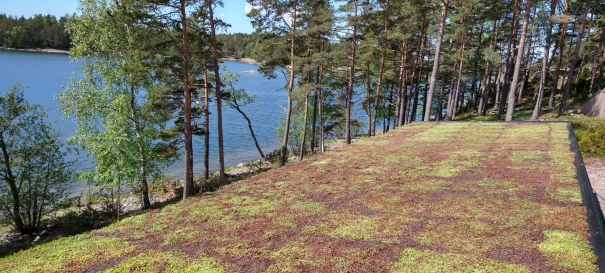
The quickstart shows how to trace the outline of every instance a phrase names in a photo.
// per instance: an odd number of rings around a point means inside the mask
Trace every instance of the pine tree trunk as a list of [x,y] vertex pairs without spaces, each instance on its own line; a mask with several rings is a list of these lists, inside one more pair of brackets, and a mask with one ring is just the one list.
[[[377,85],[375,93],[374,102],[374,106],[372,118],[372,133],[375,137],[376,124],[378,107],[379,103],[379,99],[381,95],[381,91],[383,83],[382,84],[383,79],[384,69],[386,58],[387,45],[388,25],[388,18],[386,18],[384,22],[384,27],[382,41],[381,58],[379,67],[379,71]],[[389,4],[389,0],[387,0],[386,3],[387,7]]]
[[317,88],[314,89],[313,102],[313,111],[312,118],[311,135],[311,139],[310,144],[311,154],[315,154],[316,136],[317,113],[318,99]]
[[[560,71],[562,63],[564,50],[567,26],[567,22],[563,22],[561,25],[561,34],[558,45],[559,45],[559,53],[557,61],[556,68],[554,74],[553,83],[550,94],[548,105],[548,109],[554,108],[554,103],[556,92],[558,88],[559,79],[560,75]],[[565,5],[565,9],[564,14],[569,14],[570,4],[571,0],[567,0]]]
[[[600,92],[602,88],[603,76],[603,70],[604,64],[601,60],[599,63],[598,74],[599,72],[599,74],[596,85],[597,89],[597,92]],[[603,51],[602,51],[598,53],[603,55],[601,55],[604,59],[605,57],[605,52]]]
[[349,76],[347,89],[346,100],[345,140],[345,144],[351,144],[351,124],[352,100],[354,84],[355,72],[355,67],[357,44],[357,35],[358,19],[356,18],[358,14],[358,1],[354,1],[354,15],[355,19],[353,26],[352,40],[351,44],[352,50],[349,71]]
[[499,101],[498,110],[496,117],[496,120],[502,120],[502,115],[504,112],[505,106],[511,85],[513,74],[513,67],[512,67],[514,63],[513,58],[514,54],[514,50],[517,46],[517,33],[518,27],[517,16],[520,12],[521,0],[517,0],[519,1],[515,1],[515,6],[512,18],[512,27],[508,45],[506,63],[504,77],[504,84],[503,84]]
[[[446,115],[446,121],[451,121],[455,117],[455,113],[457,108],[458,100],[458,95],[460,90],[460,86],[462,75],[463,62],[465,46],[465,43],[463,42],[461,48],[458,64],[458,73],[457,82],[455,90],[450,96],[452,96],[452,99],[451,106],[449,104]],[[462,40],[463,41],[464,41],[465,37],[463,35]]]
[[[322,153],[325,151],[324,148],[325,147],[324,142],[324,130],[323,109],[323,88],[320,84],[320,88],[318,90],[318,104],[319,126],[319,138],[318,136],[319,144],[319,152]],[[320,75],[323,75],[323,66],[320,66],[319,71]],[[320,77],[320,83],[322,82]]]
[[411,102],[410,108],[411,113],[409,117],[409,121],[408,123],[415,121],[417,107],[418,101],[418,95],[419,89],[417,88],[418,86],[418,76],[419,64],[418,66],[419,60],[419,51],[418,49],[418,53],[414,61],[414,65],[412,75],[412,83],[410,92],[413,97],[409,98],[414,100],[412,101]]
[[294,86],[295,76],[295,48],[296,26],[297,5],[297,1],[294,1],[294,11],[292,14],[292,24],[290,32],[291,36],[290,47],[290,73],[287,92],[288,92],[287,104],[286,121],[283,141],[282,143],[280,161],[280,167],[284,166],[287,160],[287,150],[288,140],[290,128],[291,118],[292,98],[292,94]]
[[563,115],[567,105],[567,101],[569,94],[573,77],[578,60],[578,55],[580,47],[582,42],[582,38],[584,33],[584,27],[585,29],[587,15],[589,8],[588,4],[584,3],[584,11],[579,31],[578,36],[573,54],[571,61],[566,83],[564,87],[564,90],[561,103],[559,109],[557,117],[559,117]]
[[[422,119],[420,120],[424,120],[426,112],[427,106],[432,107],[432,101],[431,99],[431,103],[427,104],[426,101],[427,96],[428,92],[428,88],[427,90],[426,85],[425,83],[423,86],[423,99],[425,99],[425,103],[424,101],[423,106],[421,113],[422,113]],[[430,74],[429,71],[427,71],[425,76],[426,76],[424,83],[429,82],[429,78]],[[425,55],[422,56],[421,64],[423,63]],[[427,55],[427,62],[429,61],[428,58],[429,59]],[[429,119],[430,121],[430,117],[429,115]]]
[[407,41],[402,41],[402,52],[400,69],[399,86],[399,97],[398,104],[399,110],[397,114],[398,116],[397,121],[399,126],[403,126],[405,122],[405,107],[407,99],[406,83],[407,81],[407,56],[408,50]]
[[189,69],[189,61],[190,57],[189,52],[187,26],[186,0],[180,0],[180,9],[179,7],[182,30],[182,38],[183,46],[182,57],[183,61],[184,101],[183,111],[184,119],[184,137],[185,159],[184,185],[183,192],[183,199],[193,194],[194,183],[193,178],[193,157],[192,134],[191,96],[190,80]]
[[494,100],[494,104],[492,110],[498,110],[500,102],[501,92],[503,74],[502,67],[501,65],[498,69],[496,80],[495,85],[496,83],[495,89]]
[[603,41],[600,41],[599,44],[596,56],[592,65],[592,70],[591,81],[589,89],[590,94],[591,93],[595,92],[593,91],[594,87],[594,83],[596,82],[596,72],[599,71],[600,73],[601,69],[601,68],[599,60],[600,53],[603,51]]
[[422,69],[422,64],[424,41],[425,34],[426,20],[422,25],[419,33],[419,37],[418,44],[416,52],[417,52],[416,57],[414,61],[414,68],[412,74],[412,78],[413,84],[412,82],[410,93],[412,94],[413,89],[413,103],[411,100],[409,119],[408,117],[409,123],[416,121],[418,101],[419,97],[419,92],[420,76]]
[[[542,63],[541,75],[538,92],[536,100],[536,104],[533,112],[530,121],[536,121],[540,113],[544,92],[548,69],[548,59],[550,54],[551,40],[551,35],[553,23],[550,19],[548,25],[546,33],[543,58]],[[559,0],[551,0],[550,11],[551,18],[555,13],[556,5]]]
[[372,137],[372,128],[373,128],[372,124],[374,120],[373,121],[372,114],[372,109],[371,104],[372,106],[371,87],[370,66],[370,65],[369,61],[366,65],[366,101],[367,103],[365,111],[366,111],[367,123],[367,131],[368,137]]
[[225,185],[225,173],[224,150],[223,144],[224,144],[223,132],[222,123],[222,106],[221,79],[219,71],[219,59],[218,48],[216,38],[215,22],[213,15],[213,0],[207,0],[209,11],[209,15],[211,35],[213,59],[212,58],[215,77],[215,87],[217,110],[217,127],[218,141],[219,163],[219,180],[221,185]]
[[386,128],[385,132],[388,132],[390,128],[390,124],[392,111],[393,91],[393,88],[394,86],[391,82],[391,88],[390,88],[387,112],[387,117]]
[[[461,92],[462,90],[462,96],[463,98],[464,86],[461,87],[462,77],[462,71],[463,63],[464,62],[460,61],[459,69],[459,73],[456,86],[456,92],[454,93],[454,97],[452,102],[451,119],[449,120],[453,120],[455,118],[459,103],[460,102]],[[464,82],[465,86],[466,82]]]
[[509,92],[508,97],[508,106],[505,121],[512,121],[514,109],[516,94],[516,90],[517,84],[519,80],[519,76],[524,52],[524,48],[526,37],[529,19],[531,11],[531,0],[526,0],[526,6],[522,31],[516,58],[515,67],[513,74],[513,78],[511,83]]
[[449,0],[442,0],[443,4],[441,14],[438,36],[435,46],[434,62],[433,65],[428,93],[424,103],[427,106],[424,113],[424,121],[429,121],[434,90],[435,90],[436,80],[438,70],[439,66],[441,45],[443,38],[445,28],[445,24],[447,15],[447,11],[449,3]]
[[308,104],[309,96],[309,91],[306,92],[305,101],[305,105],[304,109],[305,113],[304,112],[303,128],[302,135],[301,140],[302,138],[301,145],[299,155],[300,160],[303,160],[304,158],[305,147],[307,128],[308,112],[308,108],[309,102]]
[[444,96],[445,80],[441,86],[440,91],[439,101],[436,116],[435,121],[440,121],[442,117],[443,104],[444,98]]
[[205,107],[204,112],[205,123],[204,138],[204,179],[209,179],[209,161],[210,139],[210,126],[209,97],[208,74],[208,70],[206,66],[204,69],[204,103]]

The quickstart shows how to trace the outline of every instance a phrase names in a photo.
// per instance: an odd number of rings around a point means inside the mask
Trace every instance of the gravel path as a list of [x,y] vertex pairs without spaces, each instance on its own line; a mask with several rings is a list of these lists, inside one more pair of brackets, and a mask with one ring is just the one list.
[[[592,157],[588,158],[584,158],[584,162],[593,190],[597,192],[597,194],[604,198],[605,198],[605,158],[599,157]],[[605,201],[599,197],[597,197],[602,211],[605,211]]]

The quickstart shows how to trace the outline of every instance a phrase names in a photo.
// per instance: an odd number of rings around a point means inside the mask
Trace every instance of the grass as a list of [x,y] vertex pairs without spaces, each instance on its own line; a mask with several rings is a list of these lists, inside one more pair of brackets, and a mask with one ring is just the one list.
[[223,187],[214,194],[204,194],[136,216],[86,234],[61,239],[0,259],[0,268],[7,272],[80,272],[85,270],[115,272],[243,272],[545,272],[550,271],[597,272],[596,259],[588,242],[586,211],[582,205],[566,123],[514,123],[466,122],[462,123],[417,123],[325,153],[301,162],[291,163],[282,168],[268,171]]

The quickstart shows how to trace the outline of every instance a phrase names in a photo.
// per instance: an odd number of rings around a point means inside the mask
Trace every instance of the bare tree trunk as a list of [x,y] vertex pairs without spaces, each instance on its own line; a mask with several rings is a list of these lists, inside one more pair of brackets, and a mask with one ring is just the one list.
[[191,123],[192,119],[191,112],[191,94],[189,68],[189,57],[190,59],[188,41],[187,25],[186,4],[186,0],[180,0],[180,9],[179,7],[182,30],[183,49],[182,56],[183,61],[184,101],[183,113],[184,117],[184,131],[185,165],[183,199],[193,194],[194,183],[193,178],[193,158],[192,135],[192,128]]
[[255,144],[255,146],[258,152],[259,152],[259,156],[264,160],[265,156],[258,142],[252,126],[251,121],[248,117],[241,109],[238,104],[236,100],[234,100],[233,103],[233,108],[241,114],[246,121],[252,138]]
[[[551,43],[551,35],[553,23],[550,19],[548,25],[546,32],[546,36],[545,41],[541,75],[537,97],[536,104],[530,121],[536,121],[540,113],[546,80],[547,77],[548,67]],[[556,5],[559,0],[551,0],[550,11],[551,18],[555,13]]]
[[427,106],[424,113],[424,121],[429,121],[434,90],[435,90],[436,80],[438,70],[439,66],[441,45],[443,38],[447,13],[448,6],[449,4],[449,0],[442,0],[443,4],[441,14],[438,36],[435,47],[436,47],[434,56],[434,60],[430,83],[427,97],[425,97],[425,102],[424,102]]
[[514,109],[516,93],[516,89],[519,78],[520,71],[524,52],[524,48],[526,37],[529,19],[531,11],[531,0],[527,0],[521,36],[519,44],[519,48],[517,50],[517,54],[513,76],[508,96],[508,106],[505,121],[512,121]]
[[571,82],[573,81],[573,77],[578,59],[578,55],[581,44],[585,26],[586,22],[587,15],[589,8],[588,4],[584,3],[584,11],[576,43],[573,55],[571,61],[566,83],[564,87],[564,91],[558,113],[558,117],[562,116],[566,108],[567,101],[569,94],[571,86]]

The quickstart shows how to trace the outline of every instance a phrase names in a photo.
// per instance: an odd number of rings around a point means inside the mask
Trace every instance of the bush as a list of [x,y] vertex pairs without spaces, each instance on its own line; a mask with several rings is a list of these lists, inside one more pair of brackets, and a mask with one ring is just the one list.
[[605,156],[605,125],[599,125],[592,128],[586,133],[581,138],[578,142],[581,151],[583,155],[590,156]]
[[580,150],[583,156],[605,156],[605,121],[590,119],[584,120],[578,120],[572,121],[572,125],[574,129]]

